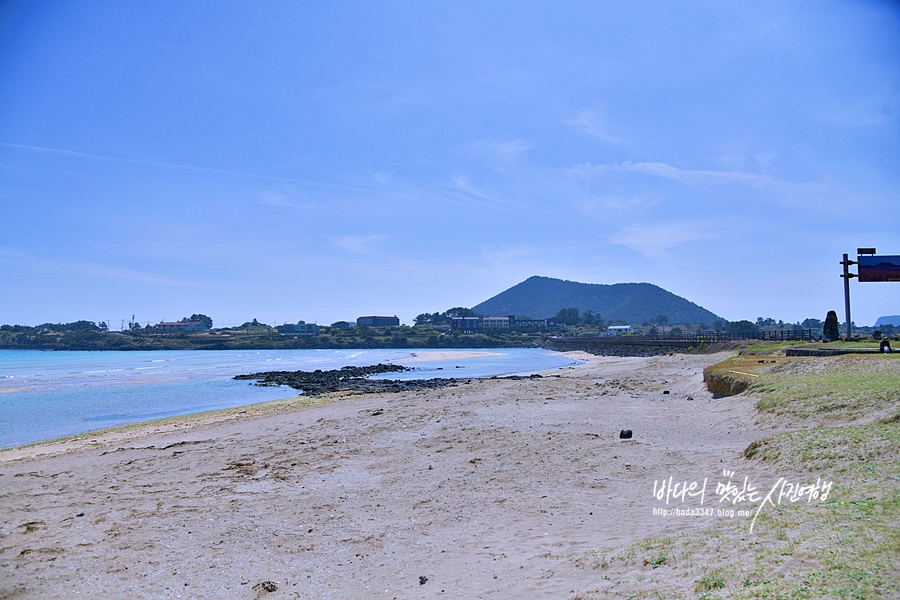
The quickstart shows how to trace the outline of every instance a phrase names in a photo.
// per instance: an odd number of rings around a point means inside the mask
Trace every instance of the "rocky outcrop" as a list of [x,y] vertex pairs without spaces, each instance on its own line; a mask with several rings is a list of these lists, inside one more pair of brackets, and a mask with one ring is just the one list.
[[258,386],[288,386],[302,391],[304,395],[315,396],[333,392],[350,391],[361,393],[392,392],[413,391],[423,389],[436,389],[446,387],[453,387],[470,381],[452,378],[441,378],[410,380],[393,380],[367,379],[372,375],[384,373],[410,371],[414,369],[397,365],[378,364],[370,366],[360,367],[345,366],[341,369],[324,371],[318,370],[312,372],[300,371],[274,371],[234,376],[234,380],[256,380]]

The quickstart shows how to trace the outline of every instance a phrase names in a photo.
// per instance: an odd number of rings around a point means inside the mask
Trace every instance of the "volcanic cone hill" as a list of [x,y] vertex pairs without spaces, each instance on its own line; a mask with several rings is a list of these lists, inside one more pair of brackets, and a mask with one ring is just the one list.
[[525,315],[535,318],[548,318],[556,315],[559,310],[573,307],[582,312],[591,310],[608,321],[623,320],[629,323],[641,323],[660,315],[668,316],[669,323],[712,323],[720,317],[698,305],[655,285],[647,283],[589,284],[538,276],[532,277],[473,307],[475,312],[485,315]]

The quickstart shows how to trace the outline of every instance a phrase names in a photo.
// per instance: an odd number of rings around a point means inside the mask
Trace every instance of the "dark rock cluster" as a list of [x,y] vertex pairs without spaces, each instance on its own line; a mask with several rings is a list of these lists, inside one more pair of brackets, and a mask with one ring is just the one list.
[[234,380],[256,380],[258,386],[278,386],[285,385],[302,391],[304,395],[315,396],[338,391],[353,391],[361,393],[394,392],[413,391],[423,389],[435,389],[455,386],[469,381],[452,378],[440,378],[413,380],[371,380],[369,376],[382,373],[409,371],[414,369],[397,365],[379,364],[370,366],[358,367],[346,366],[340,369],[324,371],[272,371],[234,376]]

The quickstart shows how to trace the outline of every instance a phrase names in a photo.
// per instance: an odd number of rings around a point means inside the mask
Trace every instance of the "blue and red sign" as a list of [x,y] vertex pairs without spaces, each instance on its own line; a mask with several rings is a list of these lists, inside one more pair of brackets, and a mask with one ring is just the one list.
[[858,257],[858,278],[860,282],[873,282],[900,281],[900,256],[895,255],[891,256],[885,255],[882,256],[874,255]]

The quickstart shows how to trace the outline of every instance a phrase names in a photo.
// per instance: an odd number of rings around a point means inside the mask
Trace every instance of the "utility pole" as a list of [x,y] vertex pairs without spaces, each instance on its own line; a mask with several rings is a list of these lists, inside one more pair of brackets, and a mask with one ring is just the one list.
[[846,341],[851,341],[852,337],[850,307],[850,286],[849,288],[850,279],[859,276],[849,272],[849,268],[851,265],[858,264],[858,262],[849,259],[848,254],[844,253],[841,263],[843,266],[843,273],[841,276],[844,280],[845,317],[846,319]]

